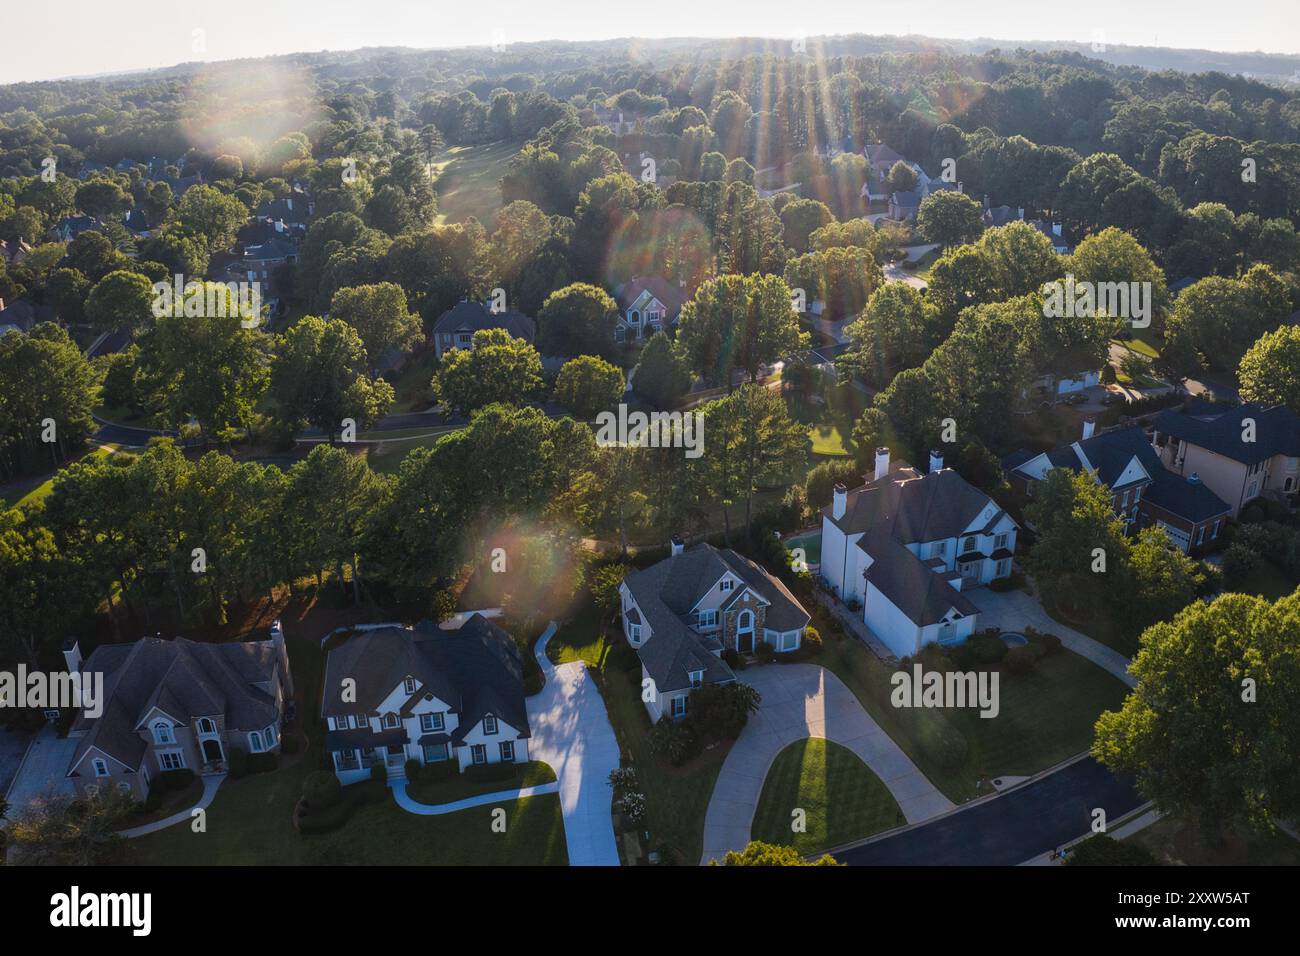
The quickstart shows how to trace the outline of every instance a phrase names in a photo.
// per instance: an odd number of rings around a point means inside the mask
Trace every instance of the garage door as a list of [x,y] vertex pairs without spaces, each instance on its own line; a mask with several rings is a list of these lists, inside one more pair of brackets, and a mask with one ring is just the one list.
[[1157,521],[1157,526],[1164,530],[1173,542],[1183,551],[1188,551],[1190,544],[1190,537],[1189,533],[1174,527],[1162,521]]

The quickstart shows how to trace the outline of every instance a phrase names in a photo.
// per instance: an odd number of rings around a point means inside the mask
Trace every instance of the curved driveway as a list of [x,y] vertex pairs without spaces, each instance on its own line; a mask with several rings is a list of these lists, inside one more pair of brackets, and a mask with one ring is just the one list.
[[821,737],[849,748],[878,776],[894,796],[909,823],[916,823],[953,810],[954,805],[927,779],[883,729],[865,712],[855,695],[832,672],[811,663],[762,665],[745,669],[738,678],[758,689],[763,700],[731,749],[721,769],[706,813],[702,864],[723,857],[728,850],[742,850],[750,839],[751,825],[765,777],[778,753],[787,745],[809,737]]
[[535,646],[535,654],[546,680],[541,692],[526,699],[531,732],[528,757],[548,763],[556,772],[570,866],[616,866],[620,864],[613,829],[611,806],[612,793],[607,776],[620,765],[620,751],[600,693],[582,661],[555,666],[546,655],[546,644],[557,628],[552,621]]

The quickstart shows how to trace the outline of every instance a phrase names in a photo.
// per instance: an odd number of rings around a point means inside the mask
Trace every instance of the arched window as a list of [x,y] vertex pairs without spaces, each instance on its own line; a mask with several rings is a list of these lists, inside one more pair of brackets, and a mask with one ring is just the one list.
[[738,614],[737,623],[737,630],[743,632],[752,631],[754,624],[754,616],[751,610],[745,609]]
[[206,734],[216,733],[215,723],[209,718],[204,717],[199,719],[198,726],[199,733]]
[[259,753],[263,750],[260,734],[257,732],[253,732],[249,734],[250,752]]
[[163,720],[158,720],[152,726],[152,728],[156,743],[165,744],[174,742],[174,737],[171,725]]
[[264,748],[270,750],[275,744],[274,728],[269,727],[262,732]]

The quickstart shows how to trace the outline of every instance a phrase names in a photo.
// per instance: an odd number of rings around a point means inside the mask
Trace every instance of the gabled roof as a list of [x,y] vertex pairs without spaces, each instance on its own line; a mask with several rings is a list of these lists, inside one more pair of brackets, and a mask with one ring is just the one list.
[[135,770],[147,746],[137,729],[155,708],[186,725],[201,716],[224,716],[227,729],[237,731],[260,730],[278,721],[279,715],[273,696],[255,684],[271,682],[279,664],[279,655],[268,641],[219,644],[200,643],[181,638],[169,641],[149,637],[133,643],[101,645],[85,660],[81,672],[104,674],[104,711],[95,720],[79,714],[72,733],[84,732],[73,757],[74,766],[93,746]]
[[[821,510],[845,534],[856,534],[883,527],[902,545],[956,537],[966,531],[993,502],[988,496],[971,485],[954,470],[947,468],[921,476],[912,467],[901,464],[881,481],[872,481],[848,493],[844,517],[835,520],[831,505]],[[995,507],[994,522],[1004,513]]]
[[339,688],[346,677],[355,681],[356,702],[345,702],[339,693],[327,693],[322,703],[323,718],[362,711],[376,714],[380,705],[409,675],[420,684],[411,706],[428,693],[447,704],[459,718],[453,737],[456,743],[487,714],[492,714],[527,738],[530,733],[523,691],[523,672],[518,646],[508,633],[477,613],[455,631],[426,631],[395,627],[362,632],[329,653],[326,665],[326,688]]
[[621,310],[626,312],[647,290],[666,307],[666,320],[671,321],[675,320],[687,299],[684,290],[660,276],[636,277],[615,288],[614,297]]
[[532,318],[515,310],[495,314],[483,304],[468,300],[463,300],[439,316],[432,329],[434,334],[448,334],[458,332],[473,332],[493,328],[504,328],[514,337],[532,343],[535,337],[535,324]]
[[[1156,430],[1249,466],[1277,455],[1300,458],[1300,418],[1283,406],[1265,408],[1255,403],[1248,403],[1232,409],[1206,409],[1207,414],[1197,415],[1175,410],[1162,411],[1155,419]],[[1247,418],[1255,422],[1253,442],[1242,441]]]
[[946,575],[926,564],[896,539],[885,526],[872,528],[857,544],[874,560],[865,573],[866,580],[882,593],[918,627],[939,623],[954,609],[962,616],[978,613],[978,608],[949,583]]
[[690,686],[689,673],[703,670],[705,682],[724,682],[735,678],[730,668],[715,655],[722,648],[717,638],[697,633],[691,626],[689,614],[724,575],[730,573],[767,603],[766,627],[779,631],[797,630],[809,623],[809,615],[785,585],[754,562],[735,552],[704,543],[628,575],[624,582],[651,630],[651,635],[636,651],[661,692]]

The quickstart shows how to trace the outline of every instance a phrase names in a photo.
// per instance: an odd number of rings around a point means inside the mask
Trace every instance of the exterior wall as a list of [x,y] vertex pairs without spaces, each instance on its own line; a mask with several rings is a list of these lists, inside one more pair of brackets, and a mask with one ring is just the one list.
[[942,623],[929,625],[921,629],[920,648],[933,643],[954,644],[963,642],[974,633],[977,619],[977,615],[969,615],[951,622],[952,626],[951,630],[946,633]]
[[[1245,465],[1193,444],[1187,443],[1171,436],[1164,448],[1160,449],[1162,462],[1174,473],[1182,475],[1198,474],[1203,483],[1228,504],[1233,518],[1238,517],[1241,508],[1249,499],[1245,497],[1247,469]],[[1186,451],[1181,466],[1175,466],[1177,452],[1181,446]],[[1264,487],[1261,480],[1260,491]]]
[[897,657],[914,655],[920,646],[920,629],[879,590],[867,581],[863,614],[865,623]]
[[[657,723],[661,717],[667,710],[667,702],[663,702],[663,707],[660,706],[661,703],[656,694],[655,699],[645,700],[646,695],[642,693],[643,702],[650,720],[652,724]],[[652,686],[646,683],[651,679],[643,663],[641,670],[641,688]]]
[[1180,549],[1192,554],[1200,554],[1213,548],[1217,543],[1228,521],[1228,513],[1200,522],[1194,523],[1168,511],[1143,499],[1139,506],[1143,526],[1153,526],[1160,527],[1168,533],[1173,528],[1170,538]]
[[[127,785],[131,799],[142,802],[148,795],[150,781],[157,778],[159,771],[155,769],[149,769],[149,780],[142,769],[148,766],[149,754],[145,755],[141,768],[135,768],[134,772],[115,759],[95,748],[88,751],[77,769],[77,776],[73,777],[74,788],[78,796],[84,796],[111,788],[119,788],[123,783]],[[110,774],[104,778],[95,776],[93,761],[97,758],[105,759]]]
[[847,574],[848,541],[846,536],[827,516],[823,515],[822,526],[821,575],[827,580],[835,594],[846,600],[848,596],[844,593]]
[[1056,390],[1057,394],[1066,394],[1080,391],[1098,385],[1100,381],[1100,371],[1095,371],[1083,373],[1078,377],[1062,378],[1058,379]]
[[748,610],[753,614],[753,632],[755,643],[761,642],[765,621],[766,607],[753,592],[746,590],[723,615],[721,639],[724,647],[747,653],[751,651],[748,634],[744,638],[746,646],[742,647],[738,645],[739,634],[738,629],[738,622],[742,612]]

